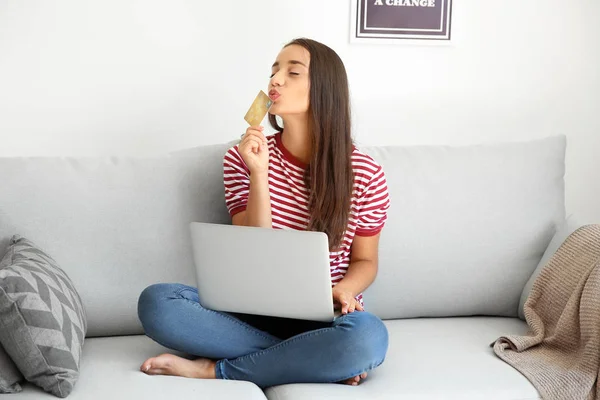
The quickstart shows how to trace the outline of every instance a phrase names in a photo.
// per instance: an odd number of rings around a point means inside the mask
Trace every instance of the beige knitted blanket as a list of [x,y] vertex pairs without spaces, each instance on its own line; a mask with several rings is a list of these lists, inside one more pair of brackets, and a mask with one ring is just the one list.
[[544,400],[600,400],[600,387],[598,383],[600,360],[600,225],[588,225],[580,228],[571,234],[559,248],[534,282],[530,295],[524,305],[524,313],[530,329],[525,336],[510,335],[501,337],[491,344],[496,355],[519,371],[530,380]]

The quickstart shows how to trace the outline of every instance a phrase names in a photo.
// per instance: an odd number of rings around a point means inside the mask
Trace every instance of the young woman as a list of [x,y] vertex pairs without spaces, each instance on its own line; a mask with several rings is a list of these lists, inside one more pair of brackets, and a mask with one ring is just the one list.
[[[333,303],[343,314],[332,323],[326,323],[219,312],[203,308],[199,302],[196,288],[178,284],[156,284],[145,289],[139,297],[138,314],[147,335],[164,346],[199,357],[191,360],[166,353],[146,360],[141,366],[142,372],[200,378],[244,380],[253,382],[262,388],[275,385],[306,382],[337,382],[356,385],[367,376],[367,372],[383,363],[388,345],[388,333],[381,319],[363,309],[362,293],[374,280],[377,272],[379,235],[386,221],[390,203],[385,176],[381,166],[353,145],[350,126],[349,90],[344,66],[337,54],[327,46],[309,39],[296,39],[282,49],[273,65],[269,85],[269,93],[272,103],[269,113],[270,124],[279,132],[267,137],[261,127],[249,127],[239,144],[229,149],[224,158],[225,199],[233,224],[281,229],[308,229],[327,233],[330,245],[330,268],[333,285]],[[267,245],[257,250],[269,258],[269,249]],[[284,128],[278,126],[275,116],[280,116]]]

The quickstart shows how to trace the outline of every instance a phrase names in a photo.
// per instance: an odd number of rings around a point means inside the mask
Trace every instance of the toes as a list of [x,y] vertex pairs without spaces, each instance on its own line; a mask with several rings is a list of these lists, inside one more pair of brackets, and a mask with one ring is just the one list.
[[364,373],[349,379],[345,381],[345,383],[353,386],[357,386],[361,381],[361,379],[365,379],[367,377],[367,373],[365,371]]
[[166,370],[159,368],[152,368],[145,372],[149,375],[164,375],[166,374]]
[[161,355],[147,359],[141,366],[140,369],[143,372],[149,373],[151,370],[155,370],[160,369],[158,370],[168,369],[172,363],[168,354],[161,354]]
[[147,371],[151,368],[153,359],[152,358],[147,360],[140,366],[140,370],[143,372],[149,372]]
[[340,381],[339,383],[341,383],[349,385],[356,386],[360,383],[361,379],[365,379],[367,377],[367,373],[365,372],[359,375],[348,379],[344,381]]
[[347,380],[346,379],[346,384],[354,386],[358,385],[359,381],[360,381],[360,377],[358,376],[354,376],[356,377],[351,378]]

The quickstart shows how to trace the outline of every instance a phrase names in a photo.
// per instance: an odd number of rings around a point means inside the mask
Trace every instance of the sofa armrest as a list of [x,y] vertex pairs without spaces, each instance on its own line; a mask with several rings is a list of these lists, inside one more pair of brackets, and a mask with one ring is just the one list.
[[523,289],[520,299],[518,313],[520,319],[525,320],[524,311],[524,304],[528,297],[534,282],[540,273],[544,266],[548,263],[550,259],[572,232],[585,225],[579,221],[571,214],[562,224],[558,226],[554,235],[536,268]]

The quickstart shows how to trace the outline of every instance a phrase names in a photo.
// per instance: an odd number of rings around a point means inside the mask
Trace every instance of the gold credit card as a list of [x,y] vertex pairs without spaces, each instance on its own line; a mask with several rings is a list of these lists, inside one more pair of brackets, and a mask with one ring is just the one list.
[[262,121],[267,113],[270,106],[271,106],[272,102],[268,96],[265,92],[261,90],[256,97],[249,109],[244,118],[250,126],[258,126]]

